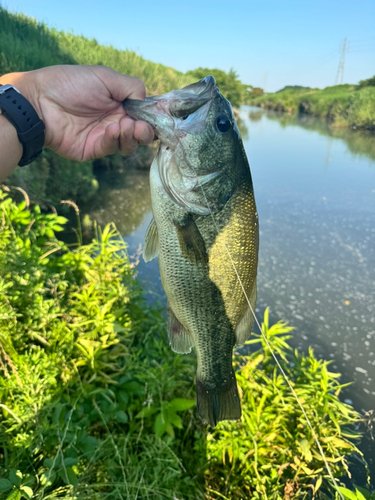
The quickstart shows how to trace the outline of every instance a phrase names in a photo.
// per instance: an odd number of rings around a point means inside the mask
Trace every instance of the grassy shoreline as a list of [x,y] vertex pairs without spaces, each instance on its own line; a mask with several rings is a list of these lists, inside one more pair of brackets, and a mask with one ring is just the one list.
[[338,85],[321,89],[296,90],[290,89],[270,94],[266,94],[260,97],[253,99],[249,104],[263,108],[290,114],[307,114],[326,119],[332,127],[341,128],[349,127],[367,130],[375,130],[375,87],[371,86],[359,88],[354,85],[344,84],[346,85]]

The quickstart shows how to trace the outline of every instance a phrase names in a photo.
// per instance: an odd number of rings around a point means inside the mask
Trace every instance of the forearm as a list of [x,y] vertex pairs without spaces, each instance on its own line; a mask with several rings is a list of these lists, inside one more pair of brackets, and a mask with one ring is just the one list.
[[0,182],[4,180],[7,175],[17,166],[22,156],[23,148],[18,138],[16,130],[14,126],[4,116],[0,115]]

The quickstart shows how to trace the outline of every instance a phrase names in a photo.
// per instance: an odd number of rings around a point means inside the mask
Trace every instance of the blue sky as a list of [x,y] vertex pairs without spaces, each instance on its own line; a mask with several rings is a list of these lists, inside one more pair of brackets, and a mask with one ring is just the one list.
[[312,2],[296,0],[236,0],[232,1],[194,0],[185,1],[151,0],[134,1],[102,0],[0,0],[1,5],[11,11],[22,12],[54,27],[97,39],[100,43],[109,44],[121,49],[131,49],[148,59],[185,71],[201,66],[211,68],[215,67],[227,70],[234,68],[245,83],[265,88],[269,92],[277,90],[286,85],[302,85],[316,87],[334,85],[339,61],[343,38],[348,38],[348,49],[345,59],[344,83],[356,83],[375,74],[375,0],[316,0]]

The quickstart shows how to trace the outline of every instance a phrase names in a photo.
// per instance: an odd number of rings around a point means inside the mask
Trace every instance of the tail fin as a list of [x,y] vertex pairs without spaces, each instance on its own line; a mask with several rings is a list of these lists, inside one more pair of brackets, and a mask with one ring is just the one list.
[[233,371],[233,378],[223,386],[213,389],[208,387],[197,377],[196,381],[197,393],[197,410],[199,415],[204,421],[208,422],[210,426],[214,427],[219,421],[226,420],[239,420],[241,417],[241,408],[235,375]]

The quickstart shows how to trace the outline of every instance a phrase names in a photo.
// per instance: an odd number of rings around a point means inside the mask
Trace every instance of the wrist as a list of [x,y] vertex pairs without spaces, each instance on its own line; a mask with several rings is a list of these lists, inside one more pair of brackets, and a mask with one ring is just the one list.
[[45,141],[45,127],[38,112],[36,87],[33,72],[26,73],[14,73],[5,75],[0,78],[0,110],[4,116],[14,128],[23,149],[23,153],[19,163],[20,167],[30,164],[41,154]]
[[41,120],[43,120],[43,118],[39,104],[38,72],[40,70],[35,70],[35,71],[12,73],[7,74],[0,77],[0,85],[4,85],[9,84],[15,87],[30,103],[34,108],[38,115]]

